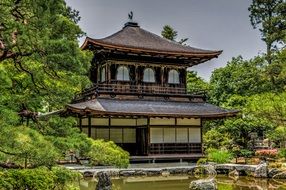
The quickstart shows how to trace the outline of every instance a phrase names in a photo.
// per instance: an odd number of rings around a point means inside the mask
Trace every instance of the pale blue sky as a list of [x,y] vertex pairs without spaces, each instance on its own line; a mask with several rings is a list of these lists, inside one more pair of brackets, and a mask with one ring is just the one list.
[[[170,25],[178,31],[178,38],[189,38],[188,45],[204,49],[221,50],[225,51],[218,58],[189,69],[197,71],[199,75],[208,80],[212,71],[216,68],[223,67],[232,57],[240,55],[247,59],[251,58],[265,51],[265,45],[260,39],[260,34],[258,30],[254,30],[250,24],[249,17],[249,13],[247,9],[252,0],[158,0],[66,0],[67,4],[80,11],[81,19],[79,24],[89,37],[96,38],[100,38],[105,37],[120,30],[128,19],[126,18],[131,9],[134,13],[134,18],[142,28],[154,33],[160,35],[163,26],[167,24]],[[82,42],[85,39],[80,39],[80,46]]]

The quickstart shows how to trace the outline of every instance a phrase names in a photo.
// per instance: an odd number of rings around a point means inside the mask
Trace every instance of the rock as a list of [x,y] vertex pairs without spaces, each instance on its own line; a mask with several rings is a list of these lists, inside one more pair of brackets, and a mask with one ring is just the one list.
[[229,172],[228,176],[233,179],[236,180],[239,178],[239,173],[236,169],[234,170]]
[[278,179],[286,179],[286,171],[281,169],[274,169],[276,168],[269,170],[268,175],[269,178]]
[[164,177],[166,177],[170,176],[170,172],[168,171],[162,171],[161,175]]
[[89,177],[93,177],[94,173],[94,172],[89,171],[85,171],[83,174],[83,176],[84,178]]
[[111,190],[112,188],[112,183],[110,177],[107,173],[103,172],[98,172],[100,173],[97,173],[98,178],[98,182],[96,186],[96,190]]
[[119,176],[126,177],[136,176],[135,175],[135,170],[124,170],[119,172]]
[[217,190],[217,186],[215,181],[214,179],[208,180],[200,179],[202,180],[196,180],[191,182],[189,186],[189,189],[192,190]]
[[276,168],[271,168],[273,169],[269,169],[268,174],[268,178],[271,178],[277,174],[281,172],[282,171]]
[[267,172],[268,174],[268,167],[266,162],[261,162],[256,168],[254,172],[254,177],[261,178],[266,178],[268,177]]

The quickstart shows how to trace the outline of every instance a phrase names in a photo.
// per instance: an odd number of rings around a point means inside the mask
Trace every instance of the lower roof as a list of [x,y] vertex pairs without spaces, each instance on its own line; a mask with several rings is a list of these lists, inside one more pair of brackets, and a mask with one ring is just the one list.
[[206,118],[218,118],[236,116],[239,111],[235,110],[227,110],[211,104],[203,102],[193,102],[169,101],[137,100],[110,99],[106,98],[96,98],[88,101],[77,103],[67,105],[67,110],[75,113],[79,113],[83,114],[90,113],[96,115],[102,115],[135,116],[141,116],[164,117],[183,117]]

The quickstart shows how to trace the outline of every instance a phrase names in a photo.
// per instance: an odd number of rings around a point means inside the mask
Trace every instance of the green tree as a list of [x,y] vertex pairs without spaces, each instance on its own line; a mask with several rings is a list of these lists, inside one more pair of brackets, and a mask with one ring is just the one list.
[[267,91],[271,88],[271,84],[268,80],[265,75],[264,59],[260,57],[257,57],[253,59],[248,61],[244,60],[241,56],[237,56],[239,57],[234,58],[229,62],[226,67],[222,68],[216,69],[213,73],[210,80],[210,100],[217,105],[221,105],[225,103],[231,96],[235,95],[244,96],[248,96],[259,93]]
[[262,40],[266,43],[267,47],[267,60],[270,64],[272,59],[271,55],[271,51],[276,48],[277,48],[276,44],[280,42],[283,47],[285,43],[286,31],[286,16],[285,12],[286,8],[286,2],[283,0],[253,0],[249,8],[250,14],[250,19],[251,23],[254,28],[258,28],[261,32],[262,36]]
[[[176,40],[178,33],[175,29],[168,25],[164,25],[166,26],[163,26],[163,30],[161,32],[162,37],[163,37],[172,41],[176,41]],[[178,43],[183,44],[189,39],[187,38],[182,38],[184,39],[180,39],[178,42]]]
[[209,88],[209,84],[207,82],[197,75],[197,72],[193,71],[188,71],[187,74],[187,90],[190,92],[208,92]]
[[92,149],[93,141],[76,129],[76,122],[74,118],[47,117],[39,121],[38,112],[47,112],[62,109],[66,104],[70,102],[74,95],[90,84],[88,76],[90,61],[92,57],[92,53],[87,51],[82,51],[78,46],[77,38],[84,34],[77,24],[79,17],[79,13],[67,6],[64,0],[52,0],[48,1],[36,0],[1,0],[0,5],[0,98],[0,165],[4,167],[33,168],[41,166],[46,166],[50,168],[55,164],[58,158],[62,157],[64,152],[69,150],[77,152],[83,155],[87,155]]
[[[0,8],[0,39],[1,43],[0,50],[0,71],[1,75],[0,79],[2,84],[0,87],[1,92],[0,99],[0,132],[2,140],[0,147],[2,162],[15,162],[23,166],[50,165],[58,156],[49,157],[47,152],[47,159],[42,159],[45,153],[42,151],[50,150],[54,152],[53,144],[43,133],[47,123],[37,121],[37,113],[47,111],[60,109],[71,100],[75,93],[78,92],[89,83],[87,74],[91,57],[90,53],[81,51],[76,38],[84,34],[76,23],[78,19],[76,12],[67,7],[63,0],[52,1],[28,0],[21,0],[17,1],[7,0],[2,0]],[[23,120],[31,123],[30,128],[23,127]],[[41,160],[47,163],[37,163]],[[26,163],[20,161],[24,158]],[[25,149],[24,143],[28,145]]]

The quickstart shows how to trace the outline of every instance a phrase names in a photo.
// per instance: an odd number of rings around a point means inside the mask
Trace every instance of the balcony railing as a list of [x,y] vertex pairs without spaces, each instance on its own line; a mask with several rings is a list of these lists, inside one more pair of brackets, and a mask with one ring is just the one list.
[[205,93],[204,91],[198,91],[188,92],[186,88],[178,87],[166,87],[152,84],[150,85],[140,85],[120,84],[96,84],[92,87],[88,88],[84,90],[79,94],[76,95],[75,100],[76,101],[80,99],[85,99],[92,96],[96,95],[105,94],[110,94],[111,96],[120,95],[129,95],[148,96],[165,96],[163,97],[174,96],[180,97],[183,96],[202,97],[206,94]]

